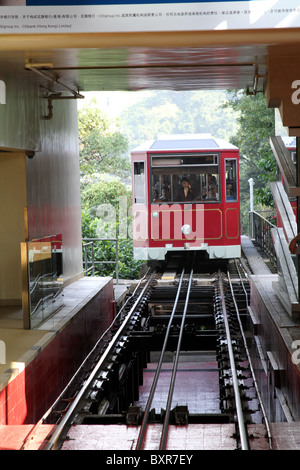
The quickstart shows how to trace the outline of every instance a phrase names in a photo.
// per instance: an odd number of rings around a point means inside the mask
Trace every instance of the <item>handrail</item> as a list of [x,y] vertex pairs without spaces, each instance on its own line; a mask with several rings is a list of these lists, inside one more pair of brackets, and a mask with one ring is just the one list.
[[[84,256],[84,275],[91,271],[94,276],[95,272],[95,264],[115,264],[116,268],[116,282],[118,285],[119,279],[119,259],[118,250],[119,252],[118,239],[116,238],[83,238],[83,242]],[[103,261],[101,260],[95,261],[94,248],[94,244],[98,241],[113,241],[116,245],[116,259],[113,261]],[[92,260],[88,262],[87,255],[87,251],[86,247],[92,246]],[[89,263],[92,265],[88,268]]]
[[264,253],[268,256],[274,265],[278,264],[277,263],[277,258],[271,231],[273,228],[277,229],[277,227],[258,213],[254,211],[249,212],[250,217],[251,231],[251,235],[252,237],[260,247]]

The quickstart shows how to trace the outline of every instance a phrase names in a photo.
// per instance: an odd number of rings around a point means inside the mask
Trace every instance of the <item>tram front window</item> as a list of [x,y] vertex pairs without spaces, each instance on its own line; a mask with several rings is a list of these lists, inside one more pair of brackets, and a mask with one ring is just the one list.
[[164,157],[152,157],[152,173],[151,177],[152,185],[152,193],[153,197],[152,202],[157,203],[162,203],[193,202],[197,203],[210,202],[215,202],[220,200],[219,184],[219,156],[216,154],[213,155],[189,156],[177,158],[172,157],[168,158]]

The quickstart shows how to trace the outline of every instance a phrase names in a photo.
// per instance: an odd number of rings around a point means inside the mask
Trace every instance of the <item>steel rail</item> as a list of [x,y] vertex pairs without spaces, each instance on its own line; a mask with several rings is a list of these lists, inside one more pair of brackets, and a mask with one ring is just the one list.
[[173,320],[177,307],[181,290],[185,269],[183,268],[178,286],[177,292],[172,311],[169,321],[164,340],[163,346],[161,351],[159,360],[158,364],[152,384],[149,395],[146,405],[138,437],[136,446],[136,450],[141,450],[143,443],[147,426],[150,409],[152,403],[156,388],[161,369],[164,356]]
[[50,438],[44,450],[55,450],[59,440],[62,434],[66,428],[69,424],[77,409],[81,401],[88,390],[94,378],[98,372],[103,367],[106,360],[109,355],[114,347],[116,343],[122,335],[133,314],[141,299],[150,285],[156,273],[155,274],[155,270],[150,276],[135,302],[126,316],[123,323],[115,334],[113,339],[99,360],[83,386],[78,393],[75,398],[70,407],[64,416],[51,437]]
[[43,416],[41,419],[41,421],[45,422],[50,414],[54,411],[55,407],[59,402],[67,391],[70,386],[81,370],[99,346],[99,345],[106,335],[110,332],[121,315],[123,310],[125,309],[127,305],[135,296],[142,284],[150,273],[150,267],[144,276],[139,281],[131,295],[125,302],[120,309],[109,326],[102,334],[92,349],[86,357],[78,368],[76,372],[60,394],[52,405]]
[[170,387],[168,396],[166,409],[163,426],[160,443],[159,450],[164,450],[166,444],[170,413],[176,377],[181,346],[182,339],[185,323],[186,314],[188,306],[191,287],[193,276],[193,266],[190,273],[188,288],[187,290],[185,304],[181,324],[179,336],[176,353],[175,360],[173,364],[173,368]]
[[[259,389],[256,377],[251,358],[243,328],[238,309],[229,272],[227,273],[230,285],[232,295],[236,311],[236,313],[244,345],[248,360],[252,378],[260,405],[267,432],[269,447],[272,451],[272,435],[270,426],[269,422],[263,402]],[[237,270],[245,295],[246,299],[247,307],[248,309],[248,295],[238,267],[236,262],[235,262]]]
[[242,406],[241,398],[239,390],[239,384],[238,380],[234,354],[231,339],[231,337],[226,305],[221,270],[219,270],[218,273],[219,282],[224,322],[225,329],[227,340],[227,344],[229,356],[231,370],[235,401],[237,416],[238,425],[241,444],[241,450],[249,450],[246,428]]

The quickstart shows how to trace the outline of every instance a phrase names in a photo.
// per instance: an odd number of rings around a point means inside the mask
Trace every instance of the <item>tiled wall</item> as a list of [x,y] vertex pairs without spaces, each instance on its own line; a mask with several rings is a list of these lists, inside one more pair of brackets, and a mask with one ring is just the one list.
[[68,382],[86,355],[92,348],[98,338],[111,322],[113,317],[114,307],[113,286],[111,281],[102,289],[100,293],[81,309],[79,313],[69,321],[62,331],[58,333],[54,340],[43,349],[36,357],[0,394],[0,424],[8,424],[12,425],[36,423],[50,407]]

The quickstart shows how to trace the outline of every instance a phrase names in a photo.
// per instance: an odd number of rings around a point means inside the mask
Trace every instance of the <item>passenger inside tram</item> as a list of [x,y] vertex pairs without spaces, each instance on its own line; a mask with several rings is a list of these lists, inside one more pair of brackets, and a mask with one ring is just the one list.
[[160,200],[161,202],[166,201],[166,202],[171,200],[170,195],[170,188],[168,186],[164,186],[162,189],[162,197],[161,195]]
[[157,203],[170,202],[190,202],[219,201],[218,183],[219,175],[217,174],[207,174],[209,173],[197,174],[193,173],[181,175],[173,173],[168,175],[155,172],[152,173],[153,202]]
[[207,199],[210,200],[219,200],[219,195],[217,191],[217,185],[215,184],[210,184],[208,190],[208,195]]
[[[208,154],[210,155],[182,156],[166,157],[161,155],[153,156],[151,162],[151,178],[153,191],[156,190],[158,194],[152,202],[169,202],[173,203],[180,202],[190,202],[192,201],[196,203],[211,202],[220,202],[219,159],[219,154]],[[231,164],[228,164],[227,169],[228,175],[233,176],[233,168]]]
[[192,201],[197,198],[197,193],[195,189],[192,187],[188,178],[184,176],[181,180],[181,187],[178,188],[175,198],[175,201],[182,202],[188,201]]

